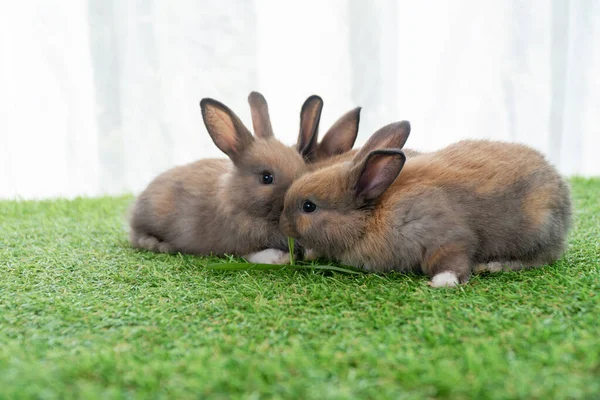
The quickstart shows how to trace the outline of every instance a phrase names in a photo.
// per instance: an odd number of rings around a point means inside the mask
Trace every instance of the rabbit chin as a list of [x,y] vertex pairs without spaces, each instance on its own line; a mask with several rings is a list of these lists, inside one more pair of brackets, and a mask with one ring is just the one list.
[[320,256],[318,252],[316,250],[312,249],[308,248],[310,249],[306,249],[303,254],[303,260],[308,262],[317,260]]

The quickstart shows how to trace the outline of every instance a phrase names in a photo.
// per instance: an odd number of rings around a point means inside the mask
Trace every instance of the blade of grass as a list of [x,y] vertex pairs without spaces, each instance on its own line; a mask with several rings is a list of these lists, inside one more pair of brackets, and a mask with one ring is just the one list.
[[278,270],[283,269],[306,270],[326,270],[349,274],[361,274],[362,272],[351,267],[341,267],[329,265],[289,265],[267,264],[257,264],[240,262],[238,263],[216,263],[208,264],[205,268],[212,270]]
[[294,246],[295,242],[294,238],[288,237],[288,245],[290,261],[290,265],[292,265],[293,266],[295,264],[294,259]]
[[228,262],[226,263],[215,263],[207,264],[205,268],[212,270],[233,270],[273,270],[282,269],[286,267],[286,265],[272,264],[260,264],[241,262]]
[[327,270],[334,271],[342,273],[351,274],[362,274],[365,272],[360,270],[352,268],[347,266],[341,267],[329,265],[308,265],[304,266],[301,266],[306,269]]

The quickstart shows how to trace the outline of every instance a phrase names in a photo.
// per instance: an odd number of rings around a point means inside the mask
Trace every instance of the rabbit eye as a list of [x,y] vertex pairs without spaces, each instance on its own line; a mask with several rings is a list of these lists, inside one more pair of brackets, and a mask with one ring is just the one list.
[[302,204],[302,211],[306,213],[311,213],[315,211],[317,206],[312,202],[308,200],[305,200]]
[[261,173],[261,180],[262,184],[268,185],[273,184],[274,179],[273,175],[269,172],[267,171],[265,171]]

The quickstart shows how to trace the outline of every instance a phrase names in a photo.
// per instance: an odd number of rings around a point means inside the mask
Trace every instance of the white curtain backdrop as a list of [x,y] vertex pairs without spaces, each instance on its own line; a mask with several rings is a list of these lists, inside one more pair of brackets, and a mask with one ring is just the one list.
[[409,119],[413,127],[409,147],[430,151],[463,138],[489,138],[522,141],[544,151],[565,175],[600,175],[600,1],[592,0],[415,1],[411,0],[175,0],[0,0],[0,198],[34,198],[139,192],[154,176],[170,167],[204,157],[223,156],[213,144],[203,126],[198,104],[201,97],[213,97],[227,104],[250,126],[246,97],[251,90],[260,90],[269,102],[275,132],[282,141],[292,144],[297,136],[299,108],[306,97],[314,93],[324,98],[322,132],[345,111],[360,104],[363,108],[358,146],[377,128],[394,120]]

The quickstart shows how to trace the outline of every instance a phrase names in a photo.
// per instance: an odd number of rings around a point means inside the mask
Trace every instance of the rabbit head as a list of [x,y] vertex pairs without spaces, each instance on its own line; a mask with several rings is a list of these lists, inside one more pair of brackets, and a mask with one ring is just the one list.
[[218,178],[225,197],[223,201],[228,213],[239,216],[240,222],[250,224],[253,219],[267,221],[276,229],[283,206],[284,195],[291,183],[305,172],[307,168],[302,156],[294,149],[283,144],[274,137],[265,99],[258,92],[252,92],[248,99],[251,106],[252,121],[255,131],[254,137],[234,112],[216,100],[205,98],[200,103],[203,119],[209,134],[217,147],[229,157],[233,164],[229,170]]
[[401,149],[410,135],[410,124],[406,120],[386,126],[375,132],[360,151],[349,161],[337,163],[304,175],[292,184],[285,196],[285,204],[280,223],[280,229],[286,235],[298,239],[298,243],[304,247],[312,249],[325,255],[338,253],[350,247],[364,234],[372,208],[395,180],[407,159]]

